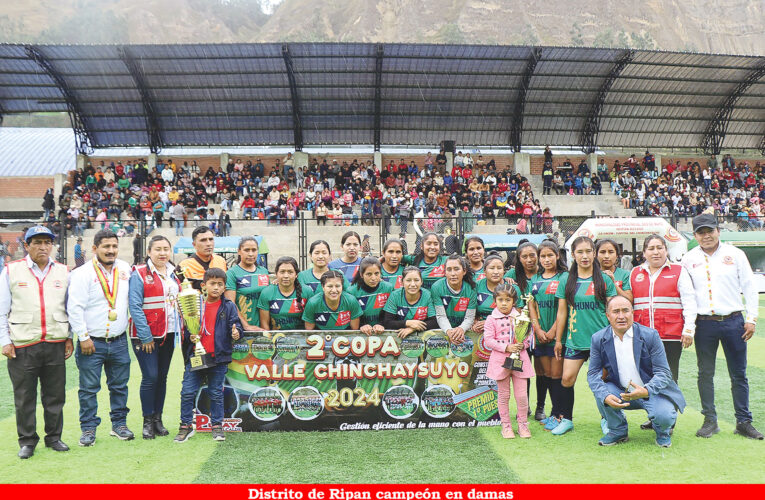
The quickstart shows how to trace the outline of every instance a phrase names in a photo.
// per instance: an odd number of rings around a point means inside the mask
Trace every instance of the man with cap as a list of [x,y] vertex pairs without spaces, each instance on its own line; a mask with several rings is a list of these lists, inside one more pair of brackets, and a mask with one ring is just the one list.
[[[704,421],[696,436],[708,438],[719,432],[714,401],[714,383],[715,363],[718,347],[721,343],[731,381],[731,386],[736,422],[735,433],[753,439],[763,440],[763,435],[752,426],[752,415],[749,409],[749,387],[746,375],[747,359],[747,342],[754,335],[758,313],[759,298],[750,264],[744,252],[732,245],[720,242],[720,233],[716,216],[709,214],[702,214],[693,218],[693,232],[699,246],[686,253],[681,263],[691,276],[694,288],[698,314],[696,321],[695,339],[698,368],[698,384]],[[743,293],[746,305],[741,301]]]
[[83,265],[84,265],[84,259],[85,253],[82,248],[82,244],[83,238],[81,237],[77,237],[75,247],[74,245],[74,249],[75,269]]
[[47,227],[35,226],[27,231],[24,238],[25,258],[8,263],[0,275],[0,343],[3,355],[8,358],[8,371],[13,387],[20,458],[27,459],[33,456],[39,437],[36,431],[36,412],[38,379],[40,385],[45,424],[45,445],[56,451],[69,451],[68,446],[61,441],[66,380],[65,360],[73,354],[73,343],[70,337],[66,306],[68,272],[65,265],[54,261],[51,257],[54,235]]

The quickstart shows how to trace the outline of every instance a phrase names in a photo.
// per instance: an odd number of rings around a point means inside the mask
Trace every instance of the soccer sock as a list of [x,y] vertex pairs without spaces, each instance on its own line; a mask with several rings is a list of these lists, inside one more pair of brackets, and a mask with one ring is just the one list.
[[538,409],[544,409],[546,401],[546,395],[549,385],[549,378],[544,375],[538,375],[536,378],[537,402],[536,407]]
[[548,378],[548,385],[552,406],[550,415],[556,417],[560,416],[561,412],[561,392],[562,388],[561,383],[561,379]]
[[564,418],[571,420],[573,420],[572,416],[573,412],[575,397],[574,387],[568,387],[562,386],[563,401],[562,412]]

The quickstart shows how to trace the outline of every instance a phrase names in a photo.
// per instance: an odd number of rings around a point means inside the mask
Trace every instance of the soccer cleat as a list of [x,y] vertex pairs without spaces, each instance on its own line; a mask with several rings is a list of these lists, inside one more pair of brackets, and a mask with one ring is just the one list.
[[551,431],[557,427],[560,423],[560,419],[559,419],[552,416],[548,418],[547,422],[544,427],[544,430],[549,431]]
[[574,426],[572,421],[568,419],[562,418],[559,424],[551,431],[553,435],[562,435],[572,430]]

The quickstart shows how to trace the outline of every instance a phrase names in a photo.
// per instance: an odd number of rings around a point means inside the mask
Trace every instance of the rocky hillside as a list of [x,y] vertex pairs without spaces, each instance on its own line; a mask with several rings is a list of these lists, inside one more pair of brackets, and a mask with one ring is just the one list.
[[241,0],[26,0],[0,0],[0,41],[46,43],[145,43],[330,41],[574,45],[635,48],[763,55],[765,51],[765,2],[761,0],[629,0]]

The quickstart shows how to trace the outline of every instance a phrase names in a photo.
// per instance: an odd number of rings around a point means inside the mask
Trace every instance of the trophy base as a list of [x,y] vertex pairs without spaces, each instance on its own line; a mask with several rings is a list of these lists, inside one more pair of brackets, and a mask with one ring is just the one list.
[[503,367],[504,368],[515,371],[522,372],[523,370],[523,363],[522,359],[509,357],[504,360]]
[[201,370],[215,366],[215,362],[213,357],[210,353],[206,353],[201,355],[197,354],[192,355],[189,359],[190,361],[190,371],[196,371]]

